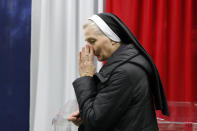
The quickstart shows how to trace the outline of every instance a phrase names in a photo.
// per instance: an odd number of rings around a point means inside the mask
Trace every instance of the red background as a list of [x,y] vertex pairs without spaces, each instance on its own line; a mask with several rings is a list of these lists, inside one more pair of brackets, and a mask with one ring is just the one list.
[[151,56],[157,66],[162,80],[167,97],[168,101],[197,101],[197,68],[197,19],[196,15],[197,9],[197,1],[193,0],[106,0],[106,12],[110,12],[113,13],[122,19],[124,23],[128,26],[138,39]]

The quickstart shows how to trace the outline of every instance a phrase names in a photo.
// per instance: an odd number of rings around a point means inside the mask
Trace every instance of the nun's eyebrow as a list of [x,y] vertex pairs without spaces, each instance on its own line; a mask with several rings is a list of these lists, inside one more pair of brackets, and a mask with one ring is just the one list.
[[90,38],[85,39],[85,41],[96,40],[96,39],[92,37],[88,37]]

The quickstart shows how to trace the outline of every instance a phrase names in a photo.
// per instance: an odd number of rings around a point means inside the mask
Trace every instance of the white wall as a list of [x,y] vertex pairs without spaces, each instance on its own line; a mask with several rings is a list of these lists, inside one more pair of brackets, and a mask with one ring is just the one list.
[[[31,49],[31,87],[30,91],[31,96],[30,101],[30,131],[53,131],[52,124],[52,120],[61,107],[63,106],[65,102],[76,98],[74,92],[72,85],[72,82],[78,77],[77,62],[77,56],[78,52],[83,45],[86,45],[83,37],[82,26],[86,19],[95,13],[103,11],[103,6],[105,2],[102,0],[32,0],[32,16]],[[100,68],[101,64],[97,64],[98,69]]]

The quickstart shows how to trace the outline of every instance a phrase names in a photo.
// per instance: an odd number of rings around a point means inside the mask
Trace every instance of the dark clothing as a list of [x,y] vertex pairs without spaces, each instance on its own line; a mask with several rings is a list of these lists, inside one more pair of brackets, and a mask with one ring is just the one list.
[[161,110],[163,114],[169,116],[170,114],[168,108],[167,101],[163,87],[158,70],[152,59],[140,43],[137,39],[129,29],[118,17],[113,14],[109,13],[100,13],[98,14],[97,14],[114,32],[121,40],[121,43],[130,43],[134,44],[136,48],[140,51],[141,55],[143,55],[149,63],[153,71],[153,82],[151,86],[152,95],[154,99],[154,103],[155,107],[157,110]]
[[101,68],[100,72],[95,74],[94,77],[81,77],[74,81],[73,84],[79,105],[80,113],[83,123],[78,130],[83,131],[158,131],[158,128],[152,96],[151,86],[153,79],[153,74],[152,69],[149,62],[145,58],[139,50],[132,44],[122,44],[113,54],[106,62],[106,64]]

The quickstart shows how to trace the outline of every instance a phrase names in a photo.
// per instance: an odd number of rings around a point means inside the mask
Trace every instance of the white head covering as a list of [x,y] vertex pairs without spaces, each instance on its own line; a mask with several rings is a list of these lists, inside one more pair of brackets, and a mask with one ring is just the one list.
[[94,15],[91,17],[87,19],[91,20],[96,23],[96,24],[105,35],[112,40],[116,42],[121,42],[121,40],[113,31],[105,22],[106,21],[103,21],[98,15]]

